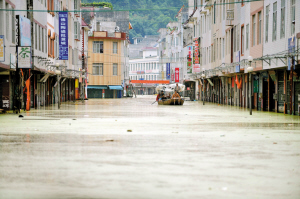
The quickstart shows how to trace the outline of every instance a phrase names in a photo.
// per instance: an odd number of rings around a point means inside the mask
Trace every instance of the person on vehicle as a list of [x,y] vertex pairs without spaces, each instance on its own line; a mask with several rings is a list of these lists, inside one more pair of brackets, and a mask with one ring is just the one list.
[[174,95],[173,93],[172,99],[176,98],[180,98],[180,96],[175,89]]
[[177,84],[176,82],[175,91],[179,92],[180,88],[178,85],[178,83]]

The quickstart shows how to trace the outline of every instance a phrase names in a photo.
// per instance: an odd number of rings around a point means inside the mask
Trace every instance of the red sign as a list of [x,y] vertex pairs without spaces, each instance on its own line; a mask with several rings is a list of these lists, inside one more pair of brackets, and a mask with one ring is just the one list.
[[175,82],[179,82],[179,68],[175,68]]

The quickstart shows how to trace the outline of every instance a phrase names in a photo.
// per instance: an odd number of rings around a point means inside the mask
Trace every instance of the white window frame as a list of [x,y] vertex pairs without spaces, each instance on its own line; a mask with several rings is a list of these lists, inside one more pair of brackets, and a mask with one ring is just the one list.
[[267,44],[268,40],[269,24],[270,10],[270,5],[269,5],[267,6],[266,7],[266,12],[265,10],[266,14],[266,18],[265,21],[266,19],[265,28],[265,41]]
[[113,42],[113,54],[118,54],[118,42]]
[[103,63],[93,63],[92,69],[93,75],[103,76]]
[[113,76],[117,76],[118,74],[118,64],[117,63],[113,63]]
[[276,41],[277,37],[277,2],[273,3],[273,24],[272,28],[273,26],[272,37],[272,41]]
[[280,38],[284,38],[285,36],[285,12],[286,14],[285,9],[286,11],[285,6],[285,0],[281,0],[281,18],[280,22],[281,20],[280,26],[281,24],[280,31]]
[[[103,53],[103,41],[93,41],[93,53]],[[101,48],[102,45],[102,50]]]

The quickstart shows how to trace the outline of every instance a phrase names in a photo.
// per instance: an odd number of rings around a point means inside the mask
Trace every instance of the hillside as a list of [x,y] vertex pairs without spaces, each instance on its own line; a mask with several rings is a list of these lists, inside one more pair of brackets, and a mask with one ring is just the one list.
[[[112,4],[114,10],[130,10],[129,19],[133,27],[133,29],[129,31],[131,42],[133,37],[139,37],[147,35],[157,35],[157,29],[166,27],[167,23],[175,20],[175,16],[179,10],[182,5],[187,6],[187,0],[162,0],[164,1],[156,0],[106,0],[104,1]],[[82,0],[82,4],[83,3],[104,2],[103,1],[91,0]],[[166,9],[161,10],[165,7]]]

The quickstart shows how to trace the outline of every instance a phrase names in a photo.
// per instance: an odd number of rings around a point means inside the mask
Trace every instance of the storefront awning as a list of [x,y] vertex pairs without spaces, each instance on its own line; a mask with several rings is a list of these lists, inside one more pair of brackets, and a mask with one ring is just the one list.
[[89,85],[88,84],[87,89],[107,89],[107,86],[97,85]]
[[123,90],[122,86],[109,86],[109,89],[112,90]]

